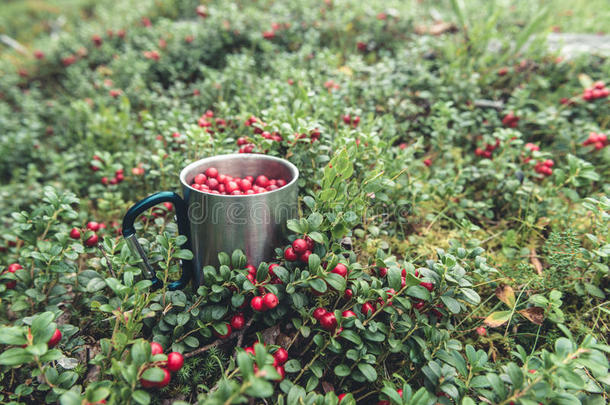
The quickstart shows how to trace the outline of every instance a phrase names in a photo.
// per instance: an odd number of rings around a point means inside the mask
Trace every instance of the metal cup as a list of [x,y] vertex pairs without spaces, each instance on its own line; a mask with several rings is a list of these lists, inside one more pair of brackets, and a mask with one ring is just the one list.
[[[218,253],[223,252],[231,253],[236,249],[242,249],[251,265],[258,266],[259,262],[273,260],[275,247],[285,243],[287,232],[286,224],[288,219],[296,218],[298,211],[298,170],[292,163],[279,158],[257,154],[229,154],[206,158],[195,162],[185,167],[180,174],[184,198],[173,192],[159,192],[139,201],[130,208],[123,219],[123,234],[133,252],[142,258],[140,263],[144,276],[152,280],[154,288],[159,288],[162,283],[156,276],[143,249],[136,238],[134,223],[137,216],[153,206],[163,202],[173,202],[175,209],[179,233],[186,236],[188,241],[185,247],[190,248],[194,256],[192,261],[183,260],[181,279],[168,285],[169,289],[181,289],[192,279],[196,287],[202,283],[202,268],[207,265],[218,266]],[[214,166],[220,173],[236,177],[265,175],[270,178],[282,178],[288,183],[279,189],[259,194],[245,195],[224,195],[204,193],[190,186],[195,176]]]

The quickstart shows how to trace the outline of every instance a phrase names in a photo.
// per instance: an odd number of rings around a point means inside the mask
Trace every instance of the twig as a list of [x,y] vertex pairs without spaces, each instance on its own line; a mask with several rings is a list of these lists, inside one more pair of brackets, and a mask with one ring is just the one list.
[[100,244],[96,245],[101,252],[106,260],[106,263],[113,278],[116,278],[116,276],[113,270],[112,264],[111,263],[107,256],[105,251],[102,245]]
[[213,342],[205,346],[201,347],[196,350],[192,352],[190,352],[184,355],[185,358],[189,358],[204,352],[212,348],[217,346],[226,340],[220,339],[218,339]]
[[195,356],[208,350],[221,344],[222,343],[237,337],[238,339],[236,347],[240,347],[243,340],[243,337],[246,331],[252,323],[253,319],[252,317],[247,323],[244,328],[237,333],[236,334],[232,334],[229,338],[225,339],[218,339],[207,345],[206,345],[184,355],[185,358],[189,358]]
[[1,36],[0,34],[0,41],[14,49],[18,52],[22,54],[26,55],[29,53],[27,49],[17,41],[14,39],[6,35],[2,34]]
[[542,269],[542,265],[538,257],[536,250],[532,247],[530,250],[530,259],[531,263],[535,268],[536,271],[538,275],[542,275],[543,274]]

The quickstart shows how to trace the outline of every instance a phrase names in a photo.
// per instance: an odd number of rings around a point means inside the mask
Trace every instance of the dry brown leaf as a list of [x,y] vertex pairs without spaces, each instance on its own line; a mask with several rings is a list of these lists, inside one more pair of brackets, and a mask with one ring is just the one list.
[[515,296],[514,291],[511,286],[506,285],[502,285],[497,288],[495,292],[496,296],[504,303],[510,308],[513,308],[515,305]]
[[541,325],[543,323],[544,319],[544,312],[543,308],[537,307],[531,307],[521,310],[519,310],[518,313],[537,325]]

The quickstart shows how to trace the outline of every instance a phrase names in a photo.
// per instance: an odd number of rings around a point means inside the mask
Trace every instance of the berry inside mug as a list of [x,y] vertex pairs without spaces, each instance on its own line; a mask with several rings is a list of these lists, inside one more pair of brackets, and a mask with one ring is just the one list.
[[298,216],[298,169],[291,163],[283,159],[259,154],[230,154],[210,157],[191,163],[182,170],[179,177],[182,188],[182,195],[169,191],[158,192],[134,204],[127,212],[123,220],[123,235],[133,253],[143,259],[139,264],[145,277],[153,281],[153,288],[161,288],[162,282],[157,277],[136,235],[134,223],[140,214],[160,203],[169,202],[174,204],[179,233],[187,237],[187,243],[182,247],[193,251],[193,260],[182,260],[182,274],[180,279],[169,284],[168,288],[172,290],[184,288],[191,280],[198,287],[203,279],[203,267],[207,265],[218,266],[218,253],[241,249],[248,259],[249,264],[256,266],[260,263],[274,258],[274,248],[285,243],[287,232],[286,222]]

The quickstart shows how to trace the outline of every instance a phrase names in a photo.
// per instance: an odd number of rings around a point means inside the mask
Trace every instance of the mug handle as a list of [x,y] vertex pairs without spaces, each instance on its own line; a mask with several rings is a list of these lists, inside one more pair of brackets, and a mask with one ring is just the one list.
[[[171,202],[175,208],[179,234],[187,237],[187,241],[183,248],[190,249],[189,233],[187,209],[185,201],[176,193],[167,191],[163,191],[151,195],[143,199],[135,204],[128,210],[123,219],[122,228],[122,233],[133,253],[140,256],[142,261],[139,265],[145,277],[152,281],[152,290],[160,289],[163,283],[156,275],[142,247],[138,241],[135,231],[134,223],[138,216],[150,208],[162,202]],[[169,290],[183,289],[190,280],[192,276],[192,260],[182,260],[182,274],[180,280],[173,282],[168,285]]]

